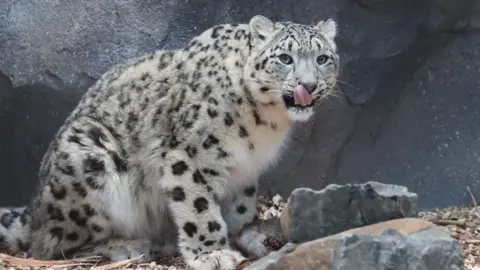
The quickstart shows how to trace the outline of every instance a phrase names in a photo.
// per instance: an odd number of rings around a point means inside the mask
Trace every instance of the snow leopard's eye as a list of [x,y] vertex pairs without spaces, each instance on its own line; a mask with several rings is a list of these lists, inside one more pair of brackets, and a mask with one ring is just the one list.
[[317,57],[317,62],[320,66],[321,65],[325,64],[328,60],[329,59],[327,55],[321,55]]
[[292,57],[286,54],[282,54],[278,56],[280,57],[279,58],[281,62],[287,65],[291,64],[292,62],[293,64],[293,60]]

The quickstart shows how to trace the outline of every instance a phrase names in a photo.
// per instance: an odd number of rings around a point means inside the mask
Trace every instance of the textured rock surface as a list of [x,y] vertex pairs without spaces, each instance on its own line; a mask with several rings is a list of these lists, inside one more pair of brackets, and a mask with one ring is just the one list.
[[285,198],[295,187],[304,186],[318,189],[332,183],[377,181],[404,185],[419,195],[421,208],[471,202],[464,186],[468,186],[480,198],[478,174],[480,128],[472,123],[479,123],[480,51],[480,20],[477,0],[413,0],[397,1],[375,0],[300,0],[294,3],[286,0],[268,1],[199,0],[91,1],[57,0],[45,1],[23,0],[1,0],[0,5],[0,71],[7,76],[0,76],[0,205],[25,203],[35,188],[38,164],[47,144],[88,85],[111,65],[157,48],[172,48],[185,45],[188,39],[215,23],[246,21],[254,14],[260,13],[277,20],[292,20],[308,23],[331,17],[339,22],[338,42],[342,57],[342,75],[340,87],[346,94],[317,105],[319,110],[315,120],[298,126],[288,153],[278,166],[264,177],[263,190],[271,194],[281,193]]
[[398,232],[389,228],[383,232],[378,236],[364,236],[357,235],[347,236],[343,239],[339,248],[335,250],[332,265],[332,270],[356,269],[361,270],[389,269],[404,270],[458,270],[463,269],[463,254],[462,249],[459,243],[447,237],[438,237],[438,234],[430,235],[423,231],[421,236],[414,234],[407,236],[403,236]]
[[364,184],[337,185],[332,184],[321,190],[314,190],[307,188],[299,188],[294,190],[290,196],[283,210],[280,218],[282,228],[289,241],[296,243],[304,242],[334,234],[347,230],[389,220],[416,216],[417,195],[408,191],[405,187],[374,182],[368,182]]
[[274,252],[242,269],[245,270],[277,270],[298,269],[341,270],[351,269],[366,270],[384,270],[388,269],[409,270],[442,270],[463,269],[463,256],[462,249],[458,242],[450,237],[448,231],[444,228],[438,227],[424,220],[411,218],[405,218],[375,224],[346,231],[338,234],[297,245],[293,244],[288,244],[278,251]]

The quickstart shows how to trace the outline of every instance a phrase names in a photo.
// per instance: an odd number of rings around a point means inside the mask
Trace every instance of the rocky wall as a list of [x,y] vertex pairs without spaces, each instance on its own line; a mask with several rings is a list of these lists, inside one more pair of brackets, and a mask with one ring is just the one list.
[[317,115],[311,122],[297,126],[283,159],[262,178],[262,191],[269,194],[280,193],[286,196],[296,187],[322,188],[331,183],[341,184],[374,181],[403,185],[419,195],[419,209],[471,203],[467,187],[480,199],[479,165],[480,159],[479,93],[480,85],[480,5],[478,0],[404,0],[400,1],[378,0],[272,0],[266,1],[200,0],[192,1],[170,0],[148,0],[138,1],[116,0],[79,1],[73,0],[1,0],[0,8],[0,205],[19,205],[27,202],[36,186],[36,173],[39,162],[51,138],[88,86],[112,65],[155,49],[184,46],[190,38],[216,23],[229,22],[247,22],[252,15],[261,14],[276,20],[290,20],[305,23],[312,23],[331,17],[338,21],[339,29],[338,43],[342,62],[342,73],[338,96],[317,105]]

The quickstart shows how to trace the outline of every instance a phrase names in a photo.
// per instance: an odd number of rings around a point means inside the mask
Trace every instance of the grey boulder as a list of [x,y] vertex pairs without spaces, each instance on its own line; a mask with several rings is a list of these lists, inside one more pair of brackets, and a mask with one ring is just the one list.
[[354,228],[389,220],[416,216],[417,194],[409,192],[406,187],[375,182],[369,182],[362,184],[356,184],[338,185],[332,184],[319,191],[307,188],[298,188],[293,191],[290,196],[280,218],[282,229],[288,240],[294,243],[301,243],[334,234]]
[[464,269],[463,251],[459,242],[451,237],[448,229],[437,226],[425,220],[414,218],[404,218],[379,223],[349,230],[341,233],[299,244],[289,243],[279,250],[270,253],[266,256],[239,269],[246,270],[289,270],[293,269],[312,270],[403,270],[451,270]]
[[356,235],[346,236],[343,240],[339,248],[334,251],[332,270],[347,270],[351,269],[360,270],[387,270],[391,269],[400,270],[458,270],[463,269],[463,252],[459,242],[447,237],[441,237],[431,229],[426,232],[420,232],[405,236],[392,229],[387,229],[378,236]]

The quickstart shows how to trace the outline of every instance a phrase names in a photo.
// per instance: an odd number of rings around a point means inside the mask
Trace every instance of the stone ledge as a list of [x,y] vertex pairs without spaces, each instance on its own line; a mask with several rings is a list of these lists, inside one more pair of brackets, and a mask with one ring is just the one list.
[[[418,266],[413,268],[394,268],[399,269],[433,269],[437,270],[448,269],[463,269],[463,262],[462,249],[458,241],[451,239],[447,230],[422,219],[412,218],[406,218],[382,222],[354,229],[319,239],[296,245],[291,242],[278,251],[273,252],[261,259],[243,268],[245,270],[257,270],[310,269],[327,270],[352,269],[345,266],[352,265],[357,265],[356,270],[364,270],[387,269],[385,264],[370,264],[382,256],[390,259],[395,258],[399,261],[404,261],[403,266],[414,264]],[[393,239],[402,244],[408,243],[410,248],[420,251],[420,256],[415,257],[410,252],[402,253],[400,249],[389,247],[377,250],[375,255],[368,257],[351,256],[341,256],[348,252],[366,252],[362,249],[356,250],[354,244],[363,243],[366,247],[374,246],[378,247],[378,243],[387,243]],[[440,267],[436,262],[450,262],[449,266]],[[422,268],[418,262],[425,263]],[[372,265],[377,265],[373,269]]]

